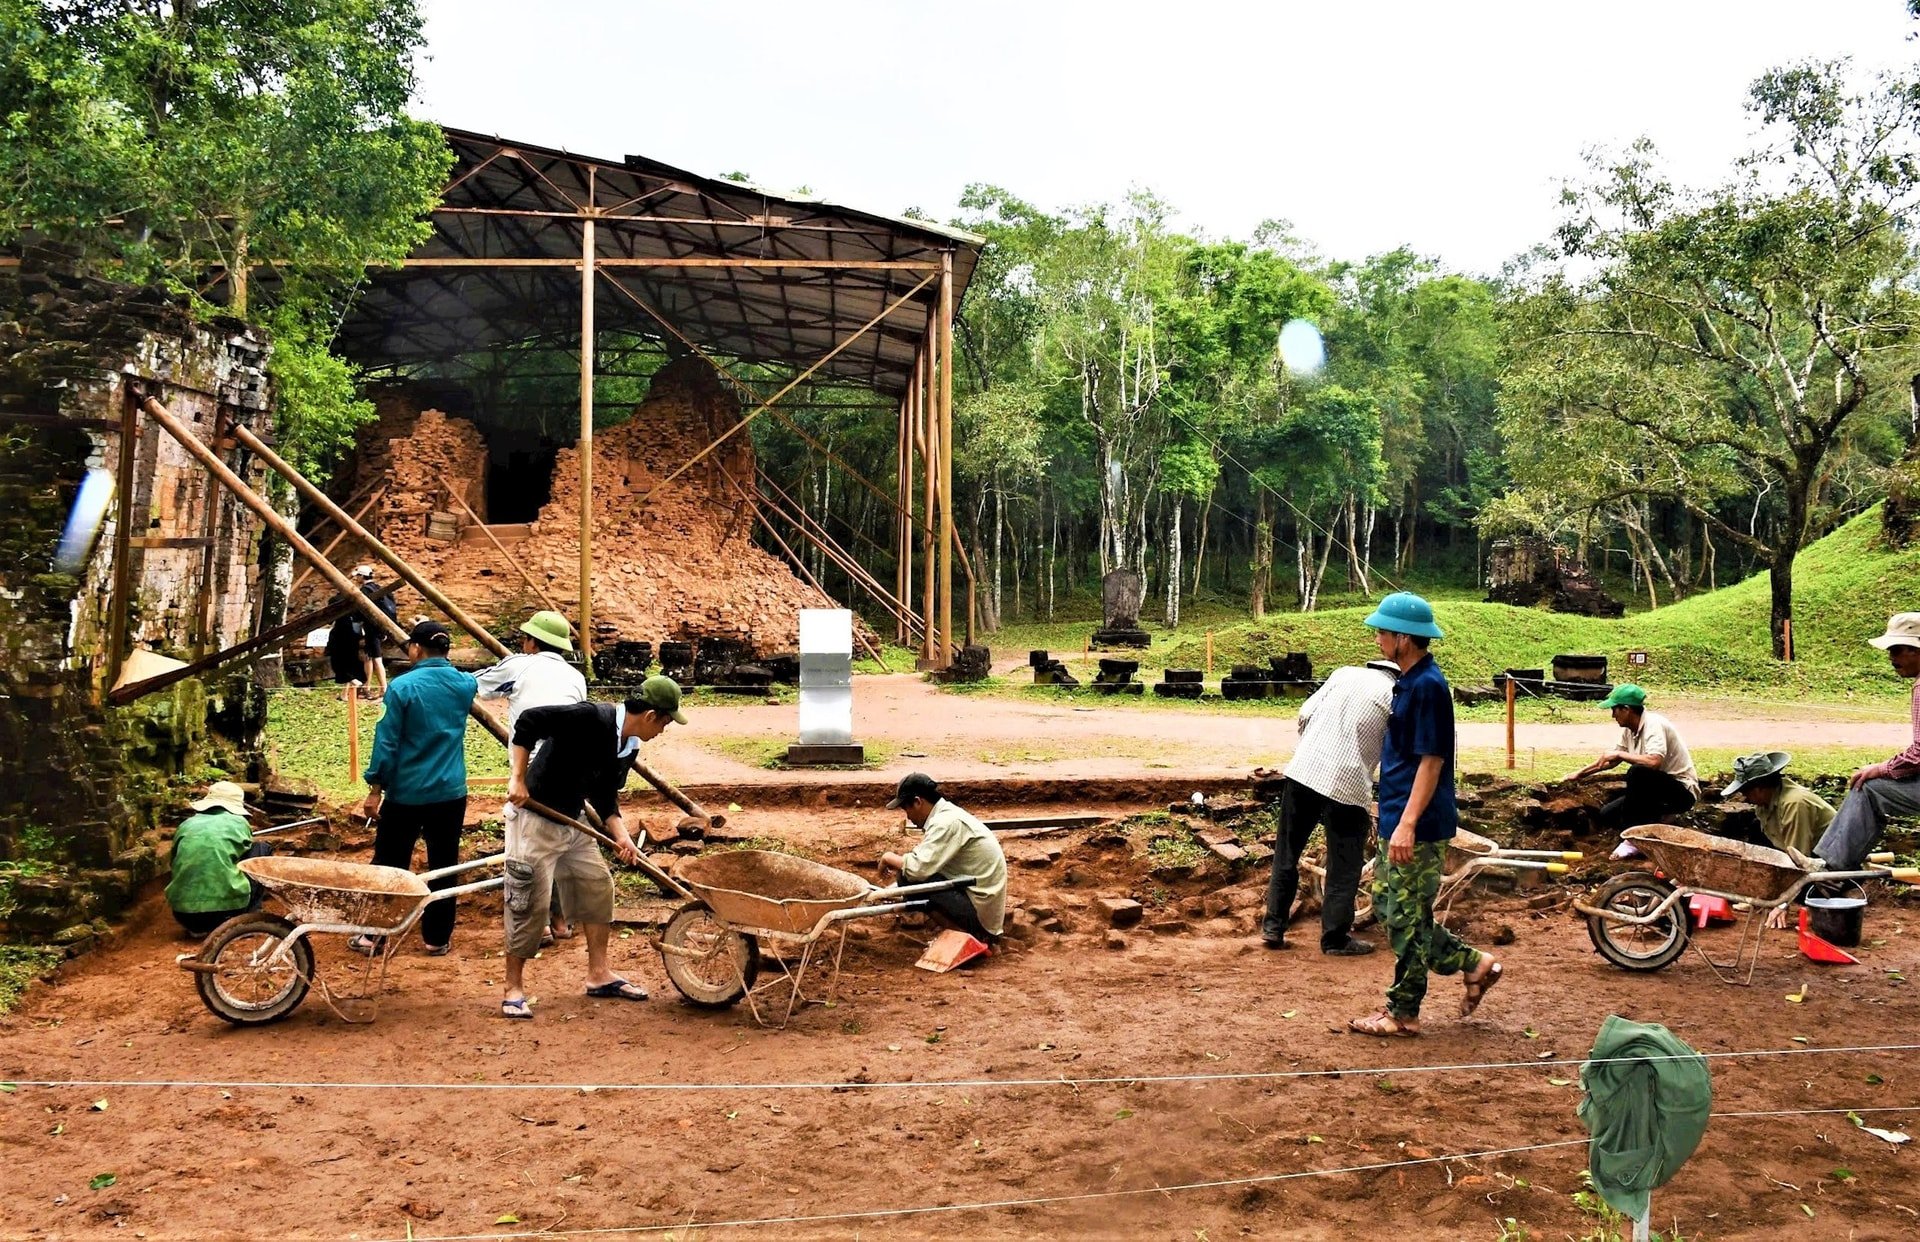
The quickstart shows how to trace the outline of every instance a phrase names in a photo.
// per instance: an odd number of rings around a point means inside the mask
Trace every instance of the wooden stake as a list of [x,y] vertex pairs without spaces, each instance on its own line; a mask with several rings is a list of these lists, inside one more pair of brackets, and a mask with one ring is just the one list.
[[356,683],[349,683],[346,690],[348,764],[349,785],[357,785],[360,780],[358,717],[359,687]]
[[1510,674],[1505,681],[1506,719],[1506,767],[1513,770],[1516,766],[1515,753],[1515,725],[1517,692],[1515,679]]
[[1209,630],[1206,634],[1206,676],[1212,677],[1214,657],[1213,652],[1213,633]]
[[1792,621],[1789,617],[1783,619],[1783,641],[1784,657],[1786,661],[1790,662],[1794,661],[1794,649],[1793,640]]

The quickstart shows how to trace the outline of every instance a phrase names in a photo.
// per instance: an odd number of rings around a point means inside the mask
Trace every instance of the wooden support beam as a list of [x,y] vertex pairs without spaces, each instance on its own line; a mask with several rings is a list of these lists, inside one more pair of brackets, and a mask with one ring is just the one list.
[[[941,634],[944,645],[939,655],[942,668],[951,663],[953,654],[953,601],[952,558],[954,535],[952,457],[952,378],[954,366],[952,329],[953,311],[953,274],[952,251],[943,254],[939,296],[939,314],[935,325],[939,336],[939,381],[941,528]],[[969,619],[967,639],[973,638]]]
[[132,547],[142,549],[185,549],[210,547],[213,543],[212,538],[207,536],[135,536],[128,541]]
[[[111,690],[107,701],[117,707],[187,679],[243,659],[257,651],[320,626],[330,624],[354,609],[353,601],[338,597],[324,607],[310,611],[234,646],[202,657],[180,668]],[[396,583],[380,589],[371,596],[376,599],[392,593]]]
[[123,394],[123,409],[118,428],[119,440],[117,457],[116,502],[117,507],[113,551],[113,576],[107,628],[108,662],[106,685],[111,686],[117,681],[130,647],[129,623],[132,588],[132,537],[135,463],[139,426],[139,402],[129,387]]
[[[350,515],[355,523],[359,523],[378,501],[385,496],[388,485],[383,483],[376,488],[359,509]],[[307,580],[315,571],[313,565],[308,564],[295,579],[288,592],[288,599],[291,600]],[[330,558],[337,547],[348,535],[348,528],[343,526],[321,551],[321,557]]]
[[920,663],[927,668],[936,667],[936,651],[939,640],[936,618],[936,568],[934,528],[939,473],[936,466],[938,455],[938,435],[930,398],[937,340],[933,327],[929,324],[926,342],[919,355],[914,388],[918,410],[922,459],[922,615],[925,619]]
[[[681,256],[677,257],[646,257],[600,256],[595,266],[615,268],[652,268],[795,269],[832,271],[853,270],[921,272],[937,276],[942,270],[941,263],[915,260],[841,260],[792,257],[786,258]],[[581,268],[582,260],[572,258],[540,257],[535,258],[430,256],[404,259],[398,266],[407,268]]]
[[580,306],[581,332],[579,361],[579,435],[577,454],[580,476],[578,626],[578,641],[586,670],[591,675],[592,643],[591,621],[592,605],[592,558],[591,535],[592,511],[595,272],[595,221],[590,217],[582,221],[581,301]]

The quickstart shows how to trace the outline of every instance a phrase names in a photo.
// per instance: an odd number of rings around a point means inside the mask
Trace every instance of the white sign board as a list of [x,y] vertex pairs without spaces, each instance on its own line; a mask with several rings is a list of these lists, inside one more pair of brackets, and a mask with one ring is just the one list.
[[852,611],[844,609],[803,609],[799,616],[800,660],[799,741],[805,745],[844,745],[852,743],[851,698]]

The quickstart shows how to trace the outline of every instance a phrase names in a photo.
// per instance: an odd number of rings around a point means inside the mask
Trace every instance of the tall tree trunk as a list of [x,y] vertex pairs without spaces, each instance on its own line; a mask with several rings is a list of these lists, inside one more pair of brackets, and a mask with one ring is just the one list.
[[1003,564],[1005,553],[1005,507],[1004,490],[999,486],[997,470],[995,476],[991,599],[993,612],[996,617],[1003,615]]
[[1182,552],[1182,507],[1179,499],[1176,495],[1169,505],[1171,512],[1169,549],[1167,555],[1166,590],[1166,623],[1170,628],[1177,627],[1179,621],[1182,574],[1181,556]]
[[1266,609],[1266,599],[1271,569],[1272,546],[1270,525],[1264,494],[1257,499],[1257,520],[1253,534],[1250,561],[1251,569],[1249,605],[1252,618],[1258,619],[1264,616]]
[[1770,619],[1774,659],[1784,660],[1787,656],[1786,635],[1792,617],[1792,601],[1793,571],[1797,550],[1781,549],[1769,567]]
[[1305,610],[1310,611],[1316,609],[1322,590],[1325,575],[1336,540],[1335,540],[1330,529],[1325,540],[1318,565],[1314,572],[1311,588],[1311,602]]
[[1365,515],[1362,527],[1359,550],[1361,558],[1361,588],[1365,598],[1371,599],[1373,592],[1371,586],[1371,546],[1375,531],[1379,511],[1378,506],[1370,504],[1365,507]]
[[1208,536],[1209,518],[1212,506],[1211,493],[1206,502],[1201,508],[1198,532],[1195,547],[1195,565],[1192,593],[1198,594],[1202,585]]

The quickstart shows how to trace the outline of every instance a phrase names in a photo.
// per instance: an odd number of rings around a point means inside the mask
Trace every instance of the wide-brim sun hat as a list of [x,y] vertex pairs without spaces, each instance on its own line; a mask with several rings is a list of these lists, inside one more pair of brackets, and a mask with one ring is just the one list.
[[193,809],[201,812],[220,810],[244,817],[248,814],[244,801],[244,792],[238,784],[230,781],[217,781],[210,785],[205,796],[188,804]]
[[1887,650],[1899,646],[1920,647],[1920,612],[1897,613],[1890,617],[1884,634],[1868,640],[1871,645],[1882,650]]
[[534,614],[519,627],[519,631],[546,645],[568,652],[574,650],[569,622],[561,614],[551,611],[542,611]]
[[1751,783],[1784,771],[1791,761],[1792,755],[1787,752],[1774,751],[1753,753],[1736,758],[1734,767],[1736,779],[1722,790],[1722,796],[1732,796]]
[[1444,633],[1435,621],[1433,611],[1429,603],[1418,595],[1408,592],[1396,592],[1383,598],[1372,614],[1363,623],[1370,628],[1409,635],[1436,639],[1444,637]]

